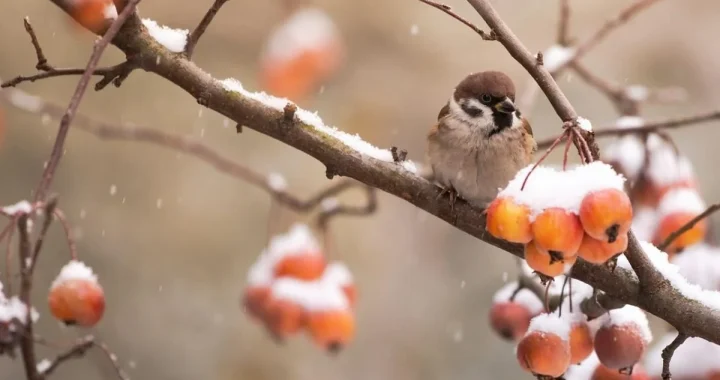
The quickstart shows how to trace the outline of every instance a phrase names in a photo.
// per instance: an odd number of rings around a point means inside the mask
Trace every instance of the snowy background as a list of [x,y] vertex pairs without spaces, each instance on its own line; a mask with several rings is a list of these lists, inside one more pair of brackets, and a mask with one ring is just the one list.
[[[240,309],[239,301],[247,270],[264,246],[268,195],[213,170],[200,161],[152,146],[133,142],[102,142],[80,131],[71,131],[65,157],[53,189],[61,194],[60,204],[79,233],[79,256],[95,270],[107,293],[107,315],[93,332],[112,347],[133,379],[291,380],[320,379],[486,379],[522,377],[510,344],[501,342],[488,326],[487,308],[495,291],[516,272],[511,256],[485,245],[395,198],[381,194],[379,212],[370,219],[336,221],[337,257],[352,269],[359,291],[357,340],[338,357],[330,358],[302,338],[277,347]],[[413,0],[357,1],[317,0],[336,20],[346,40],[349,60],[341,72],[316,98],[300,106],[319,110],[324,120],[384,148],[395,144],[408,150],[410,159],[422,160],[425,134],[456,83],[469,72],[493,68],[508,72],[521,90],[528,77],[498,43],[484,42],[467,28],[434,9]],[[653,86],[683,85],[690,93],[689,103],[645,107],[648,120],[687,115],[717,107],[720,100],[720,50],[712,47],[720,29],[716,19],[720,4],[711,0],[696,0],[691,8],[677,0],[664,0],[613,35],[585,58],[589,66],[607,79]],[[120,89],[110,87],[85,99],[79,111],[103,120],[131,122],[195,136],[262,172],[282,172],[294,193],[306,196],[327,185],[323,166],[309,157],[250,130],[236,136],[233,126],[224,127],[223,118],[204,108],[169,82],[144,72],[134,72]],[[59,67],[84,66],[94,37],[76,31],[49,1],[0,1],[0,78],[34,73],[35,57],[21,20],[29,15],[51,64]],[[254,2],[235,0],[227,4],[195,50],[195,62],[218,78],[236,77],[254,91],[260,53],[267,34],[282,15],[281,1]],[[43,124],[39,117],[5,107],[8,128],[0,154],[0,171],[4,182],[0,205],[23,199],[36,184],[58,123]],[[495,0],[498,11],[532,51],[544,50],[555,41],[557,10],[555,1]],[[713,154],[720,131],[716,123],[671,132],[682,151],[693,161],[707,203],[719,201]],[[40,319],[38,331],[53,341],[70,341],[83,333],[75,329],[61,329],[49,315],[44,299],[48,287],[68,256],[60,229],[55,228],[41,258],[35,290]],[[142,3],[141,15],[178,28],[193,28],[212,1],[155,0]],[[568,74],[560,82],[575,107],[599,129],[617,117],[607,99]],[[619,0],[601,2],[575,0],[571,34],[582,39],[628,2]],[[63,366],[53,379],[115,379],[113,369],[100,354]],[[27,91],[66,104],[78,78],[58,78],[20,86]],[[538,139],[556,134],[560,126],[548,103],[541,98],[530,117]],[[0,357],[0,379],[22,377],[20,361]],[[480,19],[463,0],[447,1],[474,21]],[[116,64],[123,56],[112,48],[102,62]],[[362,194],[352,194],[343,199],[360,202]],[[296,216],[285,214],[286,227]],[[55,352],[40,349],[40,358]]]

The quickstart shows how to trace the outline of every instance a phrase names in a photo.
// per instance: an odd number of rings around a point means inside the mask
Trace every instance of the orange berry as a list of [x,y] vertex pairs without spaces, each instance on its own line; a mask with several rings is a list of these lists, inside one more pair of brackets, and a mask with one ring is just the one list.
[[585,322],[579,322],[572,325],[569,339],[571,359],[571,364],[578,364],[590,356],[594,349],[593,340],[588,324]]
[[[654,245],[661,245],[669,236],[682,227],[698,215],[686,212],[674,212],[663,217],[656,231],[653,241]],[[697,223],[690,229],[679,236],[672,241],[665,251],[669,254],[673,254],[681,251],[685,248],[700,242],[705,238],[707,231],[707,222],[703,219]]]
[[517,203],[511,198],[507,197],[497,198],[491,203],[487,209],[487,218],[486,229],[494,237],[515,243],[526,244],[532,240],[532,231],[530,219],[530,211],[528,207]]
[[613,243],[621,235],[626,234],[630,229],[633,215],[631,202],[628,196],[624,191],[616,189],[607,189],[603,190],[591,192],[584,197],[581,203],[579,215],[582,225],[586,233],[595,239],[606,242]]
[[353,314],[348,310],[334,310],[330,311],[319,311],[309,313],[308,328],[311,335],[316,344],[332,353],[338,352],[353,339],[355,331],[355,322]]
[[600,362],[594,371],[590,380],[650,380],[649,376],[642,366],[641,364],[636,364],[633,369],[631,377],[626,374],[620,373],[620,371],[616,369],[611,369],[607,367]]
[[638,326],[634,324],[628,324],[624,325],[607,325],[600,328],[596,333],[594,343],[594,347],[600,362],[609,368],[615,370],[630,368],[640,361],[645,351],[647,344],[640,331]]
[[568,342],[562,339],[557,335],[550,333],[537,331],[533,331],[522,338],[517,347],[517,359],[521,367],[527,371],[537,375],[546,376],[554,378],[562,376],[566,371],[570,364],[570,347]]
[[579,218],[575,215],[561,208],[548,208],[538,215],[532,225],[532,230],[534,242],[539,248],[559,254],[563,257],[568,257],[575,256],[582,241],[584,232]]
[[585,234],[577,255],[586,261],[595,264],[603,264],[612,258],[622,253],[627,249],[628,241],[628,235],[626,233],[618,236],[616,240],[613,243],[597,240],[586,234]]
[[528,266],[535,271],[550,277],[555,277],[565,273],[565,265],[571,265],[575,263],[577,256],[572,256],[565,258],[552,255],[547,251],[538,247],[533,241],[525,245],[524,255]]
[[88,327],[93,326],[100,321],[104,313],[105,305],[105,300],[103,290],[97,282],[86,279],[78,278],[74,278],[65,280],[53,285],[50,291],[48,298],[49,307],[53,316],[68,325],[78,325]]
[[524,336],[528,329],[532,316],[527,307],[515,302],[508,301],[493,304],[490,310],[490,322],[493,330],[499,334],[502,339],[509,340],[518,340]]
[[290,277],[308,281],[316,280],[322,276],[326,266],[326,260],[321,254],[312,252],[286,255],[280,261],[275,264],[274,273],[276,277]]
[[265,320],[267,309],[271,291],[269,286],[251,286],[246,289],[243,298],[243,305],[250,316],[256,320]]
[[[109,15],[115,8],[112,0],[78,0],[72,5],[70,13],[74,20],[78,22],[80,25],[89,30],[95,32],[101,31],[104,26]],[[117,13],[115,9],[115,17]]]
[[273,335],[280,339],[284,339],[300,331],[304,326],[306,322],[306,312],[302,306],[292,301],[281,299],[271,299],[267,304],[265,315],[265,321],[268,328]]

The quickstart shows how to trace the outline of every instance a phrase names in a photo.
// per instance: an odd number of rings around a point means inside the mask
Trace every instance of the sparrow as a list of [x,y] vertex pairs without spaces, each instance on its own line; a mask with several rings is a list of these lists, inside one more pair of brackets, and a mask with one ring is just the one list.
[[530,124],[522,115],[515,105],[515,86],[510,77],[500,71],[486,71],[470,74],[458,84],[449,100],[439,113],[437,122],[431,129],[427,137],[427,160],[431,169],[429,178],[442,188],[440,195],[449,194],[452,208],[458,196],[478,207],[485,208],[496,196],[500,189],[506,186],[519,170],[530,164],[537,147]]

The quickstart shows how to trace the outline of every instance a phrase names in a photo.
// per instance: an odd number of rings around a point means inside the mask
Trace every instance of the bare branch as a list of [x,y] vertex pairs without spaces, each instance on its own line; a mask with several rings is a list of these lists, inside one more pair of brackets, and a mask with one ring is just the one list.
[[64,115],[61,121],[58,132],[52,152],[35,193],[35,201],[42,200],[45,196],[52,183],[53,178],[58,165],[63,154],[65,140],[74,117],[89,83],[90,78],[98,63],[101,56],[105,49],[119,31],[125,21],[134,11],[136,6],[141,0],[129,0],[126,6],[108,29],[104,36],[100,40],[96,42],[94,48],[84,73],[81,78]]
[[[694,126],[703,123],[720,120],[720,111],[715,110],[701,114],[673,119],[651,122],[635,127],[626,127],[610,126],[594,130],[594,137],[606,137],[623,135],[635,133],[647,133],[658,132],[665,129],[671,129]],[[538,149],[544,149],[550,146],[560,135],[537,141]]]
[[[332,204],[322,211],[318,217],[318,222],[317,222],[321,229],[325,229],[330,220],[335,217],[340,215],[357,216],[365,216],[373,214],[377,208],[377,195],[375,189],[368,186],[364,186],[366,193],[366,203],[362,206],[350,206],[336,205]],[[326,200],[331,198],[325,198]]]
[[569,0],[560,0],[560,14],[558,24],[558,29],[557,40],[558,44],[562,46],[566,46],[570,45],[569,27],[570,19],[570,7]]
[[129,380],[129,376],[123,371],[118,362],[117,357],[109,348],[105,343],[95,341],[94,344],[97,347],[102,351],[111,363],[115,370],[118,377],[122,380]]
[[[57,77],[83,75],[87,69],[77,68],[56,68],[49,64],[32,26],[27,17],[24,20],[24,25],[27,32],[30,35],[32,44],[36,53],[37,59],[36,69],[42,72],[37,74],[28,76],[18,76],[10,80],[0,84],[0,88],[14,87],[23,82],[33,82],[44,79]],[[116,87],[119,87],[129,73],[137,67],[129,61],[111,67],[103,68],[94,68],[91,75],[104,77],[95,85],[95,90],[101,90],[110,83],[114,83]]]
[[613,18],[605,22],[605,24],[583,42],[579,43],[574,58],[572,59],[577,60],[581,58],[595,47],[613,31],[630,21],[632,18],[659,1],[660,0],[634,0],[632,3],[620,12]]
[[75,344],[64,352],[55,357],[50,363],[48,367],[41,372],[41,375],[45,378],[53,373],[60,365],[69,360],[74,358],[83,357],[87,352],[90,349],[95,345],[95,339],[91,334],[78,339]]
[[26,264],[27,266],[27,275],[31,277],[44,242],[46,235],[53,220],[54,214],[57,204],[57,197],[53,196],[52,195],[44,206],[44,213],[45,217],[39,234],[33,246],[33,251],[32,256],[29,257],[30,262]]
[[670,366],[671,360],[676,349],[684,343],[688,338],[688,336],[682,333],[678,333],[677,337],[667,346],[662,350],[661,356],[663,361],[662,368],[662,380],[672,380],[672,376],[670,370]]
[[77,245],[74,238],[72,230],[66,216],[63,211],[55,207],[54,211],[54,215],[60,222],[63,228],[64,232],[66,236],[68,246],[70,253],[71,259],[76,260],[78,259],[77,250]]
[[220,9],[228,0],[214,0],[214,2],[210,9],[207,12],[199,24],[191,33],[188,38],[187,43],[185,49],[185,55],[190,59],[199,40],[202,36]]
[[445,4],[440,3],[430,0],[418,0],[421,2],[440,10],[459,21],[470,28],[475,32],[480,35],[483,40],[495,40],[496,38],[494,31],[487,33],[485,32],[475,25],[461,16],[454,12],[450,6]]
[[713,213],[720,209],[720,204],[713,204],[700,214],[669,235],[657,248],[663,251],[669,247],[671,243],[681,235],[687,231],[691,229],[698,223],[704,219],[708,217]]
[[32,279],[29,269],[29,260],[31,260],[32,248],[29,235],[28,226],[29,214],[23,214],[18,217],[19,243],[19,256],[21,280],[20,299],[27,308],[27,315],[24,323],[24,331],[20,343],[23,362],[27,380],[42,380],[42,376],[38,372],[36,364],[36,357],[33,336],[32,305],[31,301]]

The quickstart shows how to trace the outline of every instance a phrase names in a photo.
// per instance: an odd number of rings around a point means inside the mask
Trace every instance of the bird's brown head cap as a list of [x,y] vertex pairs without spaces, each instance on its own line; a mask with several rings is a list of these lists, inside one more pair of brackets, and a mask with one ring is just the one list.
[[515,87],[511,78],[502,72],[496,71],[485,71],[476,73],[469,75],[459,83],[455,90],[454,96],[456,100],[472,98],[481,100],[483,95],[489,95],[496,99],[502,99],[506,97],[515,102]]

